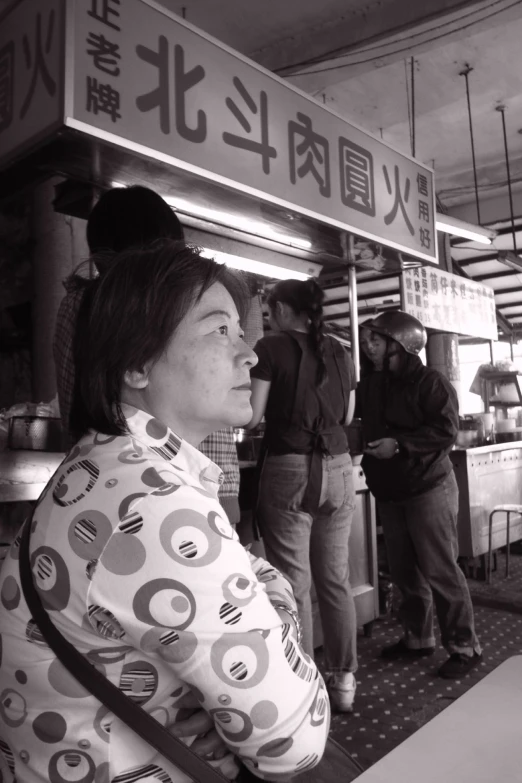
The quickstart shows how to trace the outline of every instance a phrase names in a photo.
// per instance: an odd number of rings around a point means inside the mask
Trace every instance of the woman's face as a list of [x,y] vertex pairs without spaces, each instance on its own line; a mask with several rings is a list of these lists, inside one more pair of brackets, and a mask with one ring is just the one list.
[[360,336],[360,347],[365,356],[369,359],[377,370],[382,370],[387,348],[387,340],[379,334],[368,329],[362,328]]
[[185,316],[172,336],[164,354],[145,374],[143,388],[132,389],[140,399],[133,402],[128,394],[123,395],[124,400],[145,410],[167,425],[177,434],[196,446],[212,432],[227,426],[241,426],[248,423],[252,415],[250,400],[250,370],[257,362],[256,354],[243,342],[238,313],[232,297],[222,284],[216,282],[203,295],[199,301]]

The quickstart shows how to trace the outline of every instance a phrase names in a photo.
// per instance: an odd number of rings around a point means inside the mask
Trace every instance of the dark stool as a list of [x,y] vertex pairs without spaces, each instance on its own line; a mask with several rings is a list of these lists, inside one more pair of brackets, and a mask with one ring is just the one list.
[[489,541],[488,552],[487,575],[487,582],[491,583],[492,561],[492,538],[493,516],[498,512],[502,512],[506,513],[506,556],[505,577],[509,577],[510,549],[510,514],[515,513],[522,516],[522,505],[514,504],[501,504],[494,507],[489,516]]

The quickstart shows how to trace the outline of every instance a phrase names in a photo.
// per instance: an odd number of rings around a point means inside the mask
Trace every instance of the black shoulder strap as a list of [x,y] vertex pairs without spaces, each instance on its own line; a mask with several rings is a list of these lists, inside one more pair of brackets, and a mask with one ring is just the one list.
[[112,713],[127,725],[137,734],[193,780],[199,783],[229,783],[228,779],[205,761],[177,738],[172,735],[157,721],[132,701],[93,666],[58,630],[51,620],[43,605],[34,585],[30,563],[29,545],[32,522],[29,518],[24,525],[20,546],[20,576],[23,593],[32,617],[50,648],[65,667],[87,691],[93,695]]

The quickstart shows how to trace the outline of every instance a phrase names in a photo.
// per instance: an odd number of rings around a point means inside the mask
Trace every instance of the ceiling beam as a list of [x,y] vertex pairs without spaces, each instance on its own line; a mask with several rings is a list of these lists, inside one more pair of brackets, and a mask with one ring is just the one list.
[[509,288],[496,289],[495,293],[497,294],[495,295],[500,295],[516,293],[522,293],[522,286],[518,286]]
[[471,278],[477,282],[481,282],[486,280],[499,279],[504,278],[510,276],[514,276],[518,273],[514,271],[507,271],[505,272],[497,272],[474,276]]
[[484,253],[479,256],[475,256],[460,260],[458,262],[461,267],[465,267],[485,261],[490,261],[498,259],[498,251],[490,253]]
[[[515,307],[522,308],[522,301],[512,301],[514,302],[502,303],[501,303],[496,306],[500,309],[510,308]],[[509,317],[509,315],[515,315],[515,313],[509,313],[511,314],[506,314],[506,317]]]
[[[346,265],[342,270],[324,272],[327,267],[324,266],[322,271],[317,279],[323,290],[328,290],[332,288],[336,288],[344,284],[348,284],[348,273]],[[399,276],[396,271],[391,273],[376,274],[375,276],[361,278],[357,280],[358,284],[368,283],[388,279],[397,279],[398,281]],[[361,272],[364,270],[361,266]]]
[[[398,288],[388,290],[371,292],[371,294],[367,293],[358,295],[358,300],[366,300],[370,298],[384,298],[398,295],[400,292]],[[349,300],[347,299],[348,293],[346,297],[329,300],[325,300],[323,303],[323,308],[345,304]]]

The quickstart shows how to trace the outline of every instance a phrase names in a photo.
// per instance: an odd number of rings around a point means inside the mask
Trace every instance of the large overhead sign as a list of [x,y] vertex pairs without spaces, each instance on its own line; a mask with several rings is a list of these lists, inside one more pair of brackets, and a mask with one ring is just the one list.
[[494,340],[498,340],[498,335],[494,295],[493,289],[487,286],[433,267],[404,270],[402,278],[402,309],[419,319],[426,326],[437,330]]
[[[150,0],[78,0],[67,3],[66,77],[64,122],[67,126],[146,155],[318,219],[428,261],[437,264],[433,171],[347,122],[295,88],[177,18]],[[39,7],[43,26],[50,24],[48,6],[35,0],[22,0],[21,6]]]
[[65,0],[47,0],[44,2],[22,2],[14,6],[6,16],[0,18],[0,163],[36,143],[63,124],[64,114],[63,109],[64,93],[63,89],[64,69],[64,32]]

